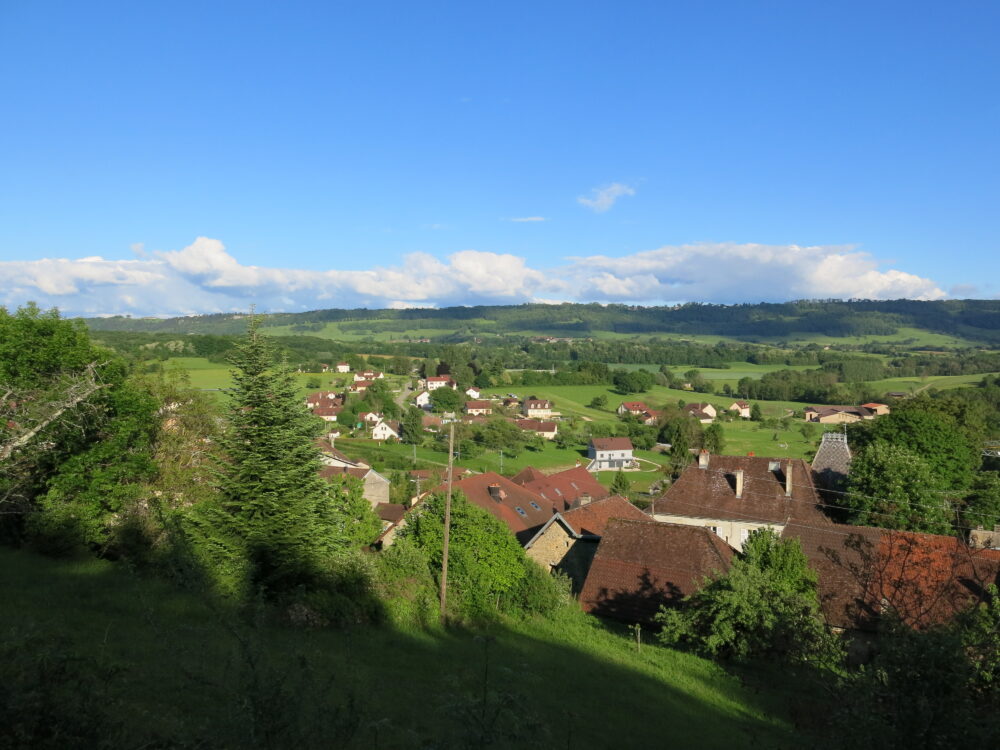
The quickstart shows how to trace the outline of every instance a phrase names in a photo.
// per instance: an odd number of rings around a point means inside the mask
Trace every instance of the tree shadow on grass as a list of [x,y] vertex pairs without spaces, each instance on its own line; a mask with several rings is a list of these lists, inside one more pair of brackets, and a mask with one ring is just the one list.
[[[0,594],[7,604],[0,613],[0,633],[27,632],[44,642],[58,641],[83,672],[112,667],[105,702],[117,723],[113,745],[167,747],[357,747],[362,748],[457,747],[780,747],[795,743],[786,726],[765,714],[760,701],[710,662],[658,647],[642,646],[613,634],[595,620],[570,611],[553,617],[473,628],[425,629],[369,625],[340,630],[291,628],[179,590],[160,579],[142,577],[101,561],[57,561],[0,549]],[[59,723],[58,711],[48,721]]]

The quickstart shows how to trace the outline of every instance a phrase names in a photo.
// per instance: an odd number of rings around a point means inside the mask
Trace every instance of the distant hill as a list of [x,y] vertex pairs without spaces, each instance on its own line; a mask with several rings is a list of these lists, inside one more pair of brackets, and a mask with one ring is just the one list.
[[[919,342],[921,331],[955,337],[971,344],[1000,344],[1000,300],[915,301],[911,300],[869,301],[818,300],[734,305],[694,304],[654,307],[620,305],[582,304],[453,307],[438,309],[333,309],[296,313],[269,313],[264,325],[283,335],[360,338],[377,334],[461,339],[484,336],[510,336],[533,335],[568,337],[627,335],[713,336],[747,340],[772,340],[785,338],[890,336],[911,334]],[[164,319],[117,317],[85,319],[91,330],[176,333],[237,334],[246,330],[246,315],[229,313]]]

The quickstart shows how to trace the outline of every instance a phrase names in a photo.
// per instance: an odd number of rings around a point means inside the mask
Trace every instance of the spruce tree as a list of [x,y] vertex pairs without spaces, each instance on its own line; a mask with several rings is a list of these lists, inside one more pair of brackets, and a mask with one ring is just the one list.
[[631,488],[631,482],[620,468],[616,473],[612,482],[610,490],[615,495],[619,495],[627,498]]
[[261,334],[259,320],[252,317],[246,339],[237,345],[230,359],[234,384],[228,404],[229,424],[221,443],[226,455],[219,481],[221,506],[231,520],[234,532],[246,542],[255,584],[273,594],[297,585],[314,583],[329,569],[336,554],[356,541],[359,529],[378,529],[378,523],[367,503],[357,504],[343,486],[331,486],[318,475],[321,465],[314,440],[323,426],[304,409],[287,363],[275,367],[273,351],[267,337]]

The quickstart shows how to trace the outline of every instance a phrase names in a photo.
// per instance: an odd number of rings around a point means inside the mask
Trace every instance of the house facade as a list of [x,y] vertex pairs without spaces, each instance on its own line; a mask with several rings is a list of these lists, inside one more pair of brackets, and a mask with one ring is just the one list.
[[433,376],[425,379],[426,391],[433,391],[439,388],[446,387],[457,389],[457,383],[450,378],[450,376]]
[[384,421],[379,421],[372,429],[371,437],[375,440],[382,441],[392,439],[400,440],[400,427],[398,422]]
[[749,419],[751,416],[751,406],[749,402],[740,400],[739,401],[735,401],[728,407],[728,411],[735,412],[738,417],[745,419]]
[[339,362],[335,365],[335,369],[337,373],[350,373],[350,365],[346,362]]
[[696,464],[690,465],[662,496],[653,502],[653,516],[657,521],[708,528],[734,549],[740,549],[753,531],[768,527],[780,534],[788,523],[795,520],[821,527],[830,526],[832,522],[821,510],[822,502],[813,481],[811,467],[802,459],[779,459],[750,456],[712,456],[703,449]]
[[588,447],[588,457],[590,461],[586,469],[590,472],[633,468],[636,464],[633,454],[633,446],[630,439],[626,437],[613,437],[609,438],[594,438],[590,440]]
[[523,401],[522,406],[522,412],[527,418],[549,419],[552,415],[553,405],[551,401],[544,399],[530,398]]
[[492,402],[485,400],[474,400],[470,401],[466,401],[464,409],[466,414],[474,416],[479,415],[488,415],[492,414]]

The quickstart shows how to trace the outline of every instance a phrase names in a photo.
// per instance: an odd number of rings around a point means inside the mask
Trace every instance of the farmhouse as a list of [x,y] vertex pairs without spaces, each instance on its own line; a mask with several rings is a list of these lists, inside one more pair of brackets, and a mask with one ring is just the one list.
[[335,369],[337,373],[346,373],[350,372],[350,367],[349,363],[345,362],[339,362],[335,365]]
[[472,401],[467,401],[464,408],[466,415],[488,415],[492,414],[492,403],[487,400],[474,400]]
[[633,468],[636,463],[633,454],[633,446],[630,439],[626,437],[611,437],[609,438],[594,438],[590,440],[588,448],[588,456],[591,460],[587,467],[588,472]]
[[453,389],[457,389],[457,383],[452,380],[450,376],[445,375],[443,376],[434,376],[426,378],[425,385],[427,391],[433,391],[442,387],[449,387]]
[[689,466],[666,492],[652,504],[655,520],[671,523],[707,527],[735,549],[740,549],[752,531],[763,528],[771,528],[780,533],[792,520],[823,527],[833,524],[821,510],[821,501],[812,480],[812,469],[802,459],[778,459],[749,456],[711,456],[703,449],[697,463]]
[[740,400],[739,401],[735,401],[728,407],[728,411],[735,412],[738,417],[745,419],[749,419],[751,416],[751,406],[749,402]]
[[378,422],[372,429],[371,437],[375,440],[382,441],[392,439],[399,440],[401,435],[401,428],[399,422],[393,421],[383,421]]
[[554,515],[525,546],[526,554],[549,570],[559,570],[569,576],[573,583],[574,590],[580,591],[606,526],[612,518],[623,518],[637,520],[648,520],[647,516],[621,496],[614,496],[597,500]]
[[545,439],[551,440],[555,438],[558,433],[558,426],[556,422],[533,419],[518,419],[513,422],[522,430],[535,433]]
[[644,402],[634,401],[629,402],[623,401],[616,410],[616,413],[620,416],[626,414],[630,414],[638,416],[648,413],[650,409]]
[[809,406],[803,412],[805,421],[826,424],[852,423],[864,420],[874,419],[876,413],[862,406],[831,406],[815,407]]
[[374,381],[368,380],[355,380],[348,388],[348,392],[353,393],[362,393],[372,386]]
[[532,397],[524,400],[522,404],[522,411],[525,417],[534,418],[547,419],[551,417],[553,406],[552,402],[548,400]]
[[717,415],[717,411],[713,405],[708,403],[692,403],[683,407],[683,410],[687,415],[699,420],[703,424],[711,424]]

